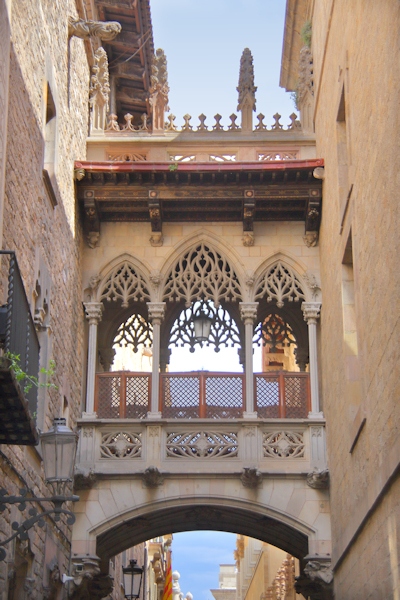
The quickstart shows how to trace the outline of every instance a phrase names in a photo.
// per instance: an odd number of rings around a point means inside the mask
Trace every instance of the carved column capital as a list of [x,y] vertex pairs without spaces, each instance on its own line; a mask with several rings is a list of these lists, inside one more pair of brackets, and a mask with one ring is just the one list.
[[316,323],[320,316],[321,303],[317,302],[302,302],[301,308],[303,312],[304,320],[309,324],[316,324]]
[[253,324],[257,316],[258,302],[251,302],[245,303],[243,302],[239,304],[240,310],[240,314],[242,319],[245,324]]
[[153,325],[156,324],[161,324],[164,318],[165,312],[166,302],[148,302],[147,305],[149,318]]
[[89,325],[97,325],[101,321],[103,309],[103,304],[100,302],[85,302],[84,305],[86,316],[89,322]]

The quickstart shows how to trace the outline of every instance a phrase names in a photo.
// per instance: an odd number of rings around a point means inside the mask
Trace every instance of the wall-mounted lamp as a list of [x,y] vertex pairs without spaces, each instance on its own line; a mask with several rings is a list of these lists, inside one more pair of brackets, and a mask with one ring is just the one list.
[[66,420],[62,418],[54,419],[52,428],[40,436],[46,483],[52,484],[55,492],[53,496],[42,498],[28,495],[28,489],[21,488],[19,496],[8,496],[4,488],[0,488],[0,512],[4,511],[7,505],[17,504],[21,512],[25,510],[27,502],[41,504],[46,501],[52,503],[54,507],[39,513],[34,507],[29,510],[30,517],[20,524],[16,521],[12,523],[13,534],[0,543],[0,562],[6,558],[6,552],[3,547],[18,536],[23,540],[28,539],[28,530],[37,523],[41,527],[45,525],[44,517],[53,513],[55,521],[59,521],[61,513],[67,515],[67,524],[72,525],[75,521],[75,515],[69,510],[62,508],[63,503],[70,501],[75,502],[80,498],[75,495],[69,496],[64,494],[66,483],[72,481],[75,462],[76,450],[78,435],[66,426]]

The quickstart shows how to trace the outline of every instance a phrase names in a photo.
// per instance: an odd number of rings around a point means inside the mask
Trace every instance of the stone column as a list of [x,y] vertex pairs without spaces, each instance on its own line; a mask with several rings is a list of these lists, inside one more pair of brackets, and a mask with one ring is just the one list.
[[240,309],[241,317],[245,325],[245,380],[246,402],[246,407],[244,415],[245,418],[257,418],[257,413],[254,409],[254,392],[253,369],[253,346],[254,324],[257,314],[258,302],[252,303],[240,303]]
[[309,414],[309,418],[323,418],[323,414],[320,410],[319,401],[318,366],[317,341],[317,321],[320,315],[321,303],[315,302],[304,302],[301,307],[303,312],[304,318],[308,325],[309,349],[309,365],[310,377],[311,399],[311,411]]
[[94,400],[95,378],[97,359],[97,330],[98,324],[101,320],[103,309],[103,304],[100,302],[86,302],[84,305],[87,318],[89,322],[88,352],[87,371],[86,404],[86,410],[82,415],[83,418],[94,418],[97,416],[94,411]]
[[160,354],[160,332],[161,324],[163,320],[165,312],[165,303],[163,302],[158,303],[148,302],[148,315],[153,327],[153,356],[152,371],[151,394],[151,402],[150,411],[148,414],[148,418],[156,419],[161,418],[161,414],[159,411],[159,376]]

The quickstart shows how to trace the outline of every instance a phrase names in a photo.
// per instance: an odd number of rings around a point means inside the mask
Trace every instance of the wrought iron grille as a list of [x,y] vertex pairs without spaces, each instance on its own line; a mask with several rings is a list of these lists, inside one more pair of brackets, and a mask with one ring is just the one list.
[[[2,315],[2,325],[0,335],[5,351],[19,356],[21,369],[31,375],[37,376],[39,371],[39,356],[40,348],[37,335],[16,257],[14,252],[8,251],[0,251],[0,254],[9,256],[8,291],[7,304],[0,308]],[[37,386],[32,386],[30,390],[25,394],[31,414],[35,416],[37,409]]]
[[97,374],[96,379],[95,404],[95,410],[99,418],[111,419],[116,418],[145,418],[149,409],[150,387],[150,374],[142,373],[120,372],[105,373]]

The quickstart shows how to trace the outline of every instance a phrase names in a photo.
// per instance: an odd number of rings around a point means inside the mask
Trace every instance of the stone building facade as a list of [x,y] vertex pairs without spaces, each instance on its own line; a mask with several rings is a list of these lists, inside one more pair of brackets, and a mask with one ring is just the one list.
[[[323,288],[323,306],[321,312],[322,389],[327,427],[327,440],[331,481],[333,564],[336,597],[342,600],[396,598],[400,595],[399,564],[400,553],[399,468],[400,445],[399,430],[399,300],[400,280],[398,267],[400,215],[397,190],[399,178],[399,105],[400,77],[392,62],[398,60],[400,11],[398,4],[333,1],[297,2],[289,0],[287,9],[281,83],[288,90],[299,89],[303,109],[310,110],[312,125],[315,131],[317,156],[324,159],[324,197],[320,241],[321,284]],[[298,61],[301,53],[308,56],[309,78]],[[312,35],[304,37],[304,25]]]
[[[398,48],[399,6],[355,2],[340,0],[288,0],[281,85],[296,92],[302,121],[293,113],[284,125],[278,113],[270,120],[260,113],[253,124],[256,92],[251,52],[245,48],[240,66],[238,115],[230,115],[227,127],[217,114],[211,126],[202,114],[196,127],[188,115],[179,131],[168,113],[168,83],[165,54],[153,48],[149,2],[103,1],[33,2],[0,0],[1,33],[0,100],[0,233],[3,250],[15,251],[28,305],[40,345],[40,367],[55,361],[54,387],[39,388],[37,408],[23,412],[29,431],[24,446],[1,428],[0,483],[10,494],[25,486],[35,495],[46,496],[36,429],[47,430],[54,417],[62,416],[81,433],[74,489],[80,494],[73,531],[64,521],[30,529],[28,539],[14,539],[0,568],[0,599],[108,597],[111,593],[114,557],[131,546],[182,529],[213,528],[232,530],[275,544],[300,560],[296,592],[314,600],[336,597],[341,600],[399,598],[398,371],[398,205],[396,201],[399,76],[392,67],[394,48]],[[181,397],[175,406],[168,366],[173,325],[182,318],[175,337],[192,348],[196,303],[213,312],[214,324],[226,310],[224,325],[238,349],[242,371],[233,378],[241,391],[233,393],[230,380],[221,376],[215,404],[200,397],[190,404],[186,374],[177,382]],[[139,337],[152,347],[152,363],[146,374],[113,373],[114,346],[119,335],[137,351]],[[289,346],[290,366],[254,375],[252,357],[254,329],[279,359]],[[21,515],[14,505],[1,513],[0,530],[4,539]],[[7,303],[8,254],[1,257],[1,304]],[[207,390],[206,374],[196,373],[201,390]],[[60,583],[63,573],[73,578],[66,587]],[[1,377],[11,376],[2,362]],[[214,329],[214,345],[223,344]]]
[[[68,16],[78,17],[76,2],[33,2],[1,0],[0,5],[1,36],[0,81],[1,114],[0,119],[0,227],[1,249],[14,251],[41,346],[40,367],[47,368],[51,359],[55,361],[54,387],[39,389],[37,409],[32,409],[30,416],[41,431],[47,430],[55,417],[64,417],[73,428],[82,406],[81,384],[84,371],[84,322],[80,299],[82,230],[76,213],[73,173],[73,162],[77,156],[85,157],[88,108],[89,65],[84,43],[81,39],[68,37]],[[62,594],[61,574],[69,572],[70,542],[70,527],[63,520],[57,527],[51,516],[46,518],[44,528],[31,528],[27,540],[15,539],[6,547],[7,557],[0,564],[0,599],[35,598],[60,598]],[[40,497],[49,496],[49,489],[44,485],[40,451],[36,446],[14,444],[2,443],[0,450],[0,486],[10,494],[18,494],[20,488],[27,488],[28,492]],[[28,516],[14,505],[3,511],[0,521],[1,540],[12,534],[11,521],[21,522]],[[1,257],[2,305],[7,301],[8,254]],[[7,420],[2,412],[2,427]]]

